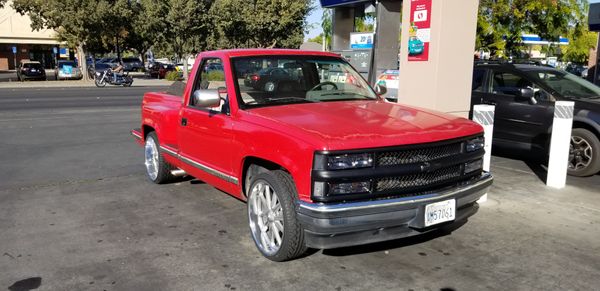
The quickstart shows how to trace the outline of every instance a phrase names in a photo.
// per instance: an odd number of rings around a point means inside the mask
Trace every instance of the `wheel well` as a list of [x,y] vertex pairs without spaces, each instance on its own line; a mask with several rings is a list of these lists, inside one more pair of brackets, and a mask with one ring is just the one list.
[[595,135],[600,139],[600,132],[595,128],[591,125],[587,123],[579,121],[574,121],[573,124],[573,129],[578,128],[586,129],[587,130],[591,132]]
[[148,125],[143,125],[142,132],[143,130],[144,140],[145,140],[147,135],[150,133],[155,131],[155,129]]
[[246,157],[243,164],[242,181],[242,187],[243,193],[246,197],[250,186],[250,182],[253,176],[263,172],[275,170],[282,170],[289,173],[285,168],[276,163],[263,159],[255,157]]

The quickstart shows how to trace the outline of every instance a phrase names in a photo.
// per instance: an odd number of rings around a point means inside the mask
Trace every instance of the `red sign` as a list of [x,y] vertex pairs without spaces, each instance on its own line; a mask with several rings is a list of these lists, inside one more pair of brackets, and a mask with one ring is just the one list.
[[408,61],[428,61],[429,53],[430,34],[431,14],[432,0],[410,0],[410,23],[408,43]]

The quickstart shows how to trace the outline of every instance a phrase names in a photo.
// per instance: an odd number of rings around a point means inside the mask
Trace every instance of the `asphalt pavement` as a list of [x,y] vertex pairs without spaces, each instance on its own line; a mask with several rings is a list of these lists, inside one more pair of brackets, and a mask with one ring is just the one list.
[[130,128],[139,127],[142,92],[165,88],[106,88],[23,89],[0,89],[0,251],[0,290],[230,290],[560,290],[596,290],[600,268],[600,176],[585,178],[569,178],[567,187],[561,191],[547,188],[527,163],[515,159],[494,157],[492,166],[496,179],[487,202],[481,205],[479,212],[460,228],[450,233],[440,232],[419,237],[357,247],[313,252],[303,258],[291,262],[275,263],[264,259],[255,248],[248,230],[245,204],[208,185],[193,179],[165,185],[154,185],[144,176],[143,151],[129,134]]

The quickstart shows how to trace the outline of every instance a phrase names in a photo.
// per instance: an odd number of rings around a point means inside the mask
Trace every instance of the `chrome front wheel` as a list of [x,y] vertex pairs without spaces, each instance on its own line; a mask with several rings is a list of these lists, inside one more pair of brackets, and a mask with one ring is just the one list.
[[279,170],[265,171],[253,176],[247,195],[247,201],[249,224],[251,235],[259,251],[267,258],[274,261],[284,261],[296,258],[303,255],[307,249],[304,237],[304,230],[297,218],[294,201],[298,196],[293,180],[287,172]]
[[249,224],[253,238],[261,252],[268,256],[277,253],[282,244],[284,233],[284,224],[282,207],[278,195],[273,188],[268,182],[261,180],[254,184],[251,190],[248,202],[248,206]]

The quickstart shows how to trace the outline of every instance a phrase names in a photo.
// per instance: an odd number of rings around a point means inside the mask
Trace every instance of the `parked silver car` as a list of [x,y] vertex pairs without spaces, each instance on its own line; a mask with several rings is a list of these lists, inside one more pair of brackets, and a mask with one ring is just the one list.
[[83,75],[81,70],[75,61],[65,60],[60,60],[57,65],[55,69],[55,76],[56,80],[77,79],[82,79]]

